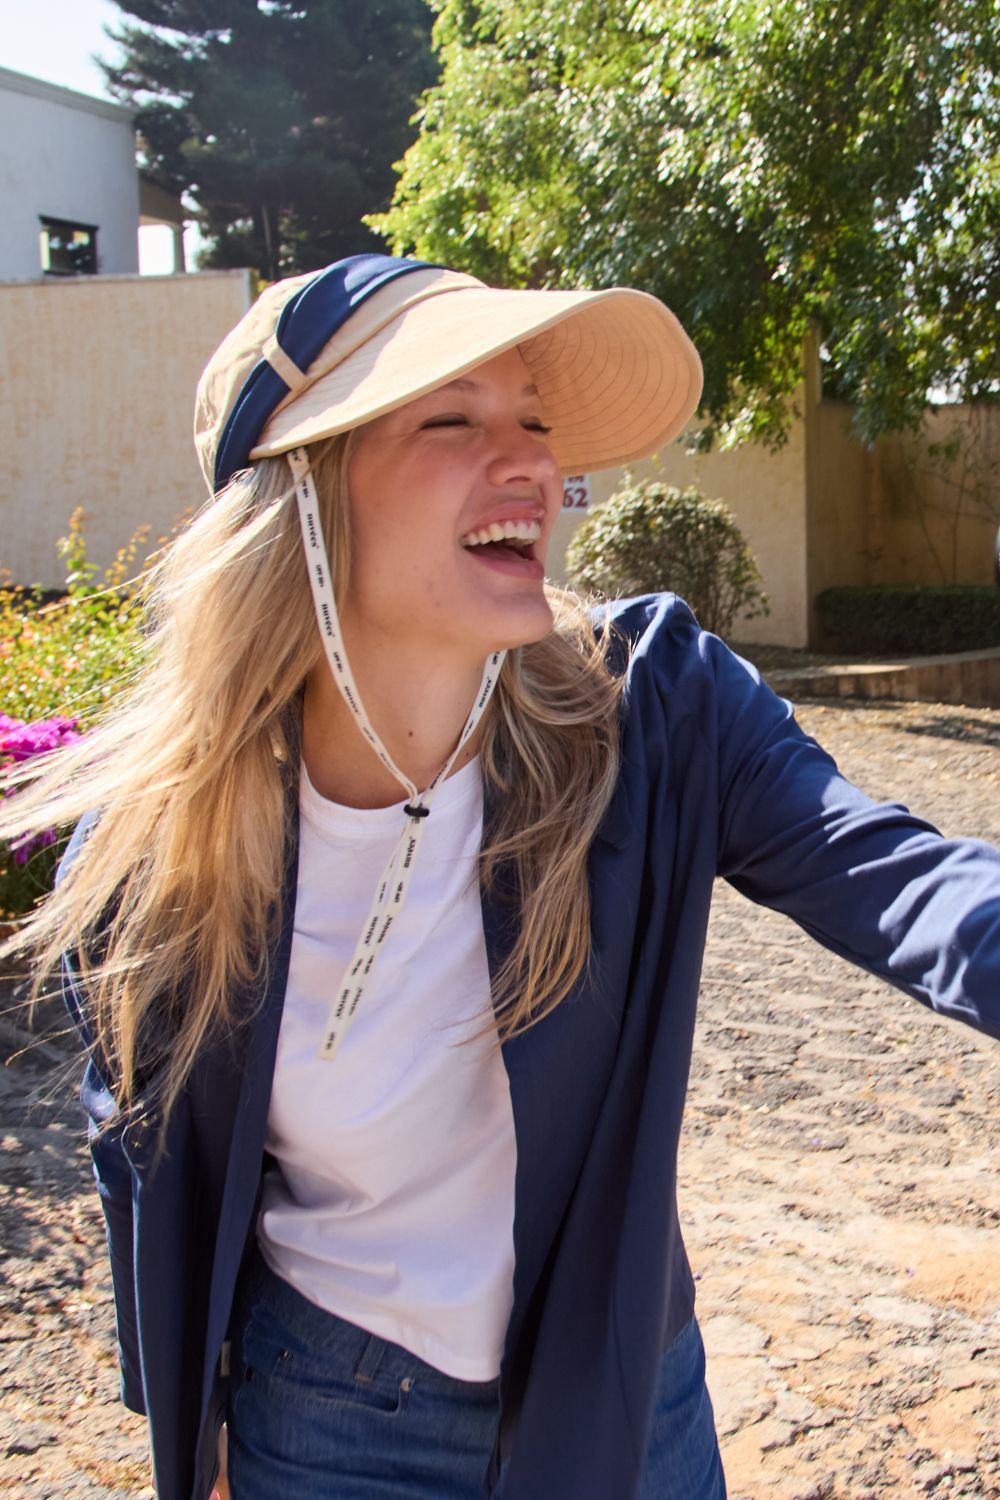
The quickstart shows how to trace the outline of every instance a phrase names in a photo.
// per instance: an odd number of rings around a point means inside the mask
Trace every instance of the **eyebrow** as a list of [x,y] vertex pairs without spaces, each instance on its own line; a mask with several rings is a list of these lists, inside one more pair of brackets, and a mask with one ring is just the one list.
[[[482,389],[482,384],[467,377],[459,377],[435,389],[438,390],[462,390],[477,391]],[[539,393],[538,388],[530,382],[522,388],[521,394],[525,396],[538,397]]]

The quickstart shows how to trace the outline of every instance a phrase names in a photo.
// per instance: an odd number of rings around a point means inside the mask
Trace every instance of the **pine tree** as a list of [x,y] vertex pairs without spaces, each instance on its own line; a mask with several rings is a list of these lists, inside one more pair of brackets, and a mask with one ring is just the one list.
[[409,124],[420,92],[434,81],[435,67],[430,48],[431,14],[422,0],[382,0],[370,5],[340,0],[118,0],[128,20],[109,34],[122,50],[121,61],[103,64],[112,94],[135,107],[144,170],[157,184],[195,200],[205,245],[202,266],[253,265],[266,280],[318,267],[342,255],[383,246],[381,240],[360,222],[363,215],[387,206],[393,183],[392,167],[416,133]]

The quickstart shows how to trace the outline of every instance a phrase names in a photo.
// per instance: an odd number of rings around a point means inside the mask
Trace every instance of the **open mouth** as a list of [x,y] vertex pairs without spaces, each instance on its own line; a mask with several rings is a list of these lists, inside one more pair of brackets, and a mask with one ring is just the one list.
[[467,534],[460,539],[464,548],[477,551],[482,555],[513,559],[534,560],[534,548],[541,536],[541,527],[537,521],[520,520],[516,521],[494,522],[479,530]]

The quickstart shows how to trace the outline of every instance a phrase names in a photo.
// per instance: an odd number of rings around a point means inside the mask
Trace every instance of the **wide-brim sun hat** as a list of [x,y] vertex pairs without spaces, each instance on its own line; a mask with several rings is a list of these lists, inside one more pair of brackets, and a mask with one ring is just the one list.
[[548,440],[563,473],[581,473],[613,467],[651,455],[679,434],[695,412],[702,389],[702,368],[697,352],[674,314],[652,295],[628,288],[587,291],[496,289],[466,274],[409,260],[375,255],[353,257],[313,274],[286,279],[267,288],[211,358],[198,386],[194,439],[209,488],[214,492],[253,460],[275,456],[359,426],[465,374],[495,356],[517,346],[530,372],[550,434]]

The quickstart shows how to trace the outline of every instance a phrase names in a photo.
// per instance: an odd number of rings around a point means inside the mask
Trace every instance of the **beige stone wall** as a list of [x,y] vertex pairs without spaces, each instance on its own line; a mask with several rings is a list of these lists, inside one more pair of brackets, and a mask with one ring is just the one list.
[[[925,443],[899,437],[880,445],[880,486],[883,514],[884,546],[880,582],[992,583],[994,538],[1000,519],[1000,407],[942,407],[928,415]],[[926,444],[948,445],[957,439],[960,451],[950,460],[943,448],[936,456],[928,453]]]
[[[770,602],[770,615],[735,625],[732,635],[742,641],[775,642],[796,646],[805,645],[809,627],[806,561],[805,423],[796,420],[787,444],[775,453],[749,444],[732,451],[690,455],[679,442],[631,470],[637,478],[660,477],[681,489],[692,484],[710,498],[721,498],[728,504],[756,558]],[[566,513],[558,520],[550,552],[550,574],[559,581],[563,576],[565,550],[581,517]],[[591,475],[591,506],[611,494],[624,478],[620,469]]]
[[54,547],[76,505],[85,507],[90,554],[105,566],[139,526],[152,525],[155,537],[169,532],[179,517],[206,497],[191,438],[194,389],[209,355],[249,305],[250,285],[247,271],[226,271],[189,276],[76,278],[35,283],[0,283],[0,445],[6,456],[4,489],[0,498],[0,566],[20,582],[58,588],[64,575]]
[[[826,587],[842,584],[947,583],[992,583],[994,538],[1000,518],[1000,408],[940,407],[929,413],[922,437],[894,437],[868,449],[850,434],[851,408],[826,400],[815,408],[809,423],[809,585],[811,598]],[[927,447],[958,439],[959,453],[949,460],[942,447],[936,456]]]
[[809,414],[808,453],[809,522],[808,575],[810,595],[837,584],[875,582],[880,548],[880,517],[870,514],[870,495],[877,479],[876,457],[850,435],[851,408],[838,402],[824,401],[813,406]]

